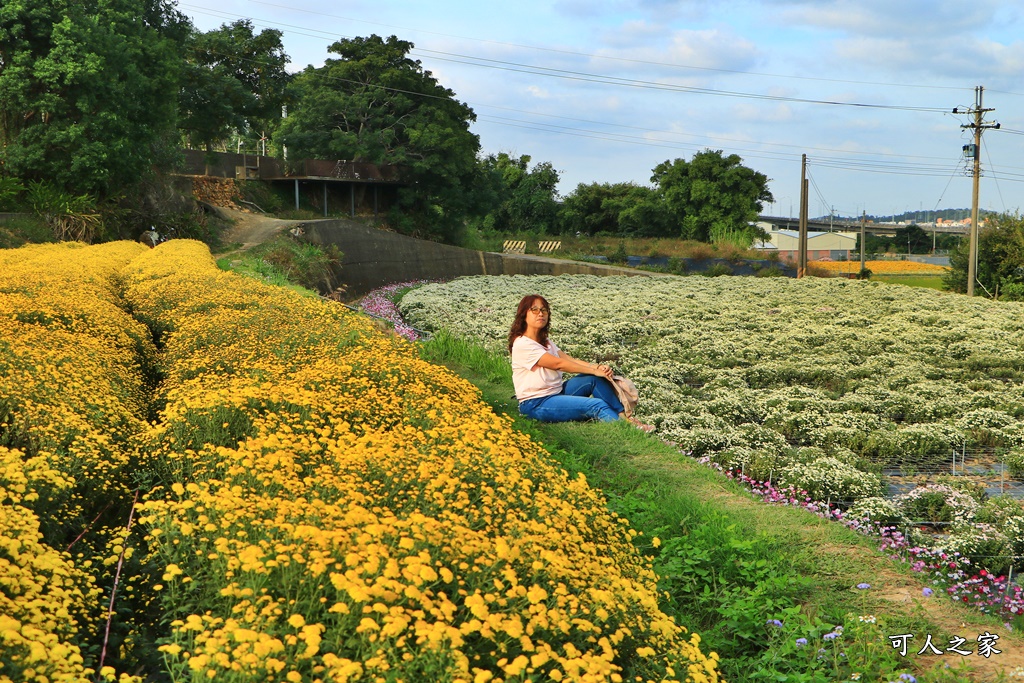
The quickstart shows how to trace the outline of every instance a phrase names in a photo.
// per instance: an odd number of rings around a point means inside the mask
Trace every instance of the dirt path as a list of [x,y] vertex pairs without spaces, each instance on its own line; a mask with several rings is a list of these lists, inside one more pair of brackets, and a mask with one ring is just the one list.
[[240,243],[241,246],[229,253],[244,251],[273,238],[281,232],[310,221],[280,219],[258,214],[222,207],[217,207],[217,212],[222,216],[235,222],[222,236],[224,244],[233,244]]

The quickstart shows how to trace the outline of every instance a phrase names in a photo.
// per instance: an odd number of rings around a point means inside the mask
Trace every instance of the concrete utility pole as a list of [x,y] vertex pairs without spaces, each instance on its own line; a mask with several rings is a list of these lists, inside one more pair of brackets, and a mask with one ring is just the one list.
[[800,210],[799,223],[798,254],[797,277],[801,278],[806,275],[807,263],[807,220],[808,182],[806,178],[806,154],[802,154]]
[[865,267],[865,249],[866,227],[866,210],[864,210],[862,214],[860,236],[860,273],[863,274]]
[[977,274],[978,243],[979,183],[981,171],[980,166],[980,153],[982,130],[989,128],[999,129],[1000,123],[983,123],[983,117],[986,112],[994,111],[993,108],[983,108],[983,87],[978,85],[975,89],[976,97],[976,102],[974,107],[966,112],[960,112],[958,108],[953,109],[953,114],[964,113],[975,116],[973,123],[960,125],[961,129],[974,128],[974,145],[964,145],[965,154],[973,157],[973,182],[968,271],[967,296],[973,296]]

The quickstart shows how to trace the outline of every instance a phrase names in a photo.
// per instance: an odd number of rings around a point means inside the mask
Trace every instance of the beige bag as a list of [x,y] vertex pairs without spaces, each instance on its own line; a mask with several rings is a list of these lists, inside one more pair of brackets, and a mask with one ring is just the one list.
[[616,391],[618,397],[623,406],[625,414],[627,418],[632,417],[639,398],[637,387],[631,380],[622,376],[616,375],[612,377],[612,383]]

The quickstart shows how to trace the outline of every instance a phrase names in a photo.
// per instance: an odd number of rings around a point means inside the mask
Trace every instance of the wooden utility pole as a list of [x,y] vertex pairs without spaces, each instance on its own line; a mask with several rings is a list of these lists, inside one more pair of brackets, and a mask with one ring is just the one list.
[[806,154],[802,154],[801,179],[800,212],[799,221],[798,256],[797,277],[801,278],[806,275],[807,263],[807,201],[808,185],[806,177]]
[[974,107],[966,112],[960,112],[957,107],[953,109],[953,113],[966,113],[974,116],[974,121],[969,124],[962,124],[961,128],[974,128],[974,143],[971,147],[965,146],[965,151],[973,157],[973,173],[972,206],[970,233],[967,296],[973,296],[977,274],[979,215],[980,154],[982,131],[987,128],[999,129],[1000,123],[988,124],[983,122],[983,117],[986,112],[995,111],[991,108],[983,109],[983,87],[978,85],[975,89],[976,95],[976,102]]

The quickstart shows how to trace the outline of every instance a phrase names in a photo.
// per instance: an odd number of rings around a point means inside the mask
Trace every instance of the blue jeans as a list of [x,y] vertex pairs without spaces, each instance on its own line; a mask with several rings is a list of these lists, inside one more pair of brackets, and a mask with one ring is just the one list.
[[549,396],[525,400],[519,403],[520,413],[529,418],[544,422],[562,422],[594,419],[607,422],[618,420],[623,407],[610,381],[605,378],[592,375],[578,375],[564,382],[561,393]]

